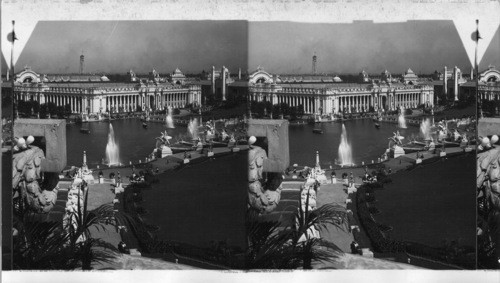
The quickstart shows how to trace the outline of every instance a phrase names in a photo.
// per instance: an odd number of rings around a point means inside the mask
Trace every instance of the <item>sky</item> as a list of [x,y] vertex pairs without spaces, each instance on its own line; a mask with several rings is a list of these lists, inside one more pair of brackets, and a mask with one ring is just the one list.
[[35,72],[46,73],[77,73],[79,69],[79,60],[82,50],[85,57],[84,71],[92,73],[125,73],[132,69],[136,73],[146,73],[154,69],[161,73],[171,73],[177,68],[186,73],[208,71],[214,65],[218,70],[224,65],[231,70],[246,69],[247,57],[247,22],[242,21],[76,21],[43,21],[38,23],[16,63],[16,71],[29,65]]
[[[85,57],[85,72],[96,73],[125,73],[131,69],[138,73],[146,73],[154,68],[161,73],[169,73],[177,68],[186,73],[198,73],[203,70],[209,71],[213,65],[219,70],[224,64],[234,74],[239,69],[253,71],[259,66],[270,72],[279,74],[308,73],[312,72],[312,57],[314,53],[318,56],[317,69],[318,73],[358,73],[363,69],[370,73],[380,73],[386,69],[395,74],[399,74],[410,68],[417,73],[431,73],[435,70],[442,70],[445,65],[449,67],[457,66],[466,73],[470,72],[471,66],[461,40],[452,21],[441,20],[437,21],[412,21],[392,23],[376,23],[365,21],[341,24],[334,24],[283,22],[207,21],[43,21],[38,23],[16,63],[16,72],[27,66],[40,73],[76,73],[79,69],[79,56],[83,53]],[[482,60],[480,70],[491,64],[500,68],[500,30],[497,31]],[[5,70],[5,58],[2,58],[2,70]]]
[[[267,22],[251,23],[249,33],[249,68],[256,68],[260,66],[273,73],[310,73],[312,69],[312,57],[316,52],[317,58],[317,73],[358,73],[363,69],[370,73],[380,73],[387,69],[392,73],[400,74],[410,68],[417,73],[430,73],[442,69],[446,66],[457,66],[463,71],[469,74],[471,65],[458,33],[452,21],[411,21],[395,23],[375,23],[368,21],[360,21],[347,24],[316,24],[281,22]],[[500,37],[498,29],[494,38],[482,61],[485,65],[492,64],[500,67]]]

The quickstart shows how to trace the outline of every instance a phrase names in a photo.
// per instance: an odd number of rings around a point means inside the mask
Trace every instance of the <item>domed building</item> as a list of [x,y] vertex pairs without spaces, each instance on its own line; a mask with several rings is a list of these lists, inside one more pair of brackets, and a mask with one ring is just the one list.
[[129,80],[125,82],[112,82],[106,75],[82,74],[47,74],[41,75],[27,67],[15,76],[15,85],[14,100],[37,101],[41,104],[48,103],[54,103],[58,106],[70,105],[71,113],[88,114],[131,112],[150,110],[161,110],[169,106],[176,108],[182,108],[189,104],[201,104],[201,86],[194,84],[184,84],[185,77],[179,69],[173,72],[174,83],[167,82],[154,70],[149,73],[149,77],[142,80],[136,76],[132,70],[128,71]]
[[403,82],[406,84],[416,84],[418,80],[418,76],[409,68],[403,75]]
[[347,113],[360,113],[381,110],[394,110],[402,106],[406,108],[415,108],[422,104],[429,105],[434,105],[434,91],[432,86],[426,84],[408,85],[398,82],[392,82],[392,75],[387,71],[383,72],[382,76],[385,82],[390,82],[390,84],[383,83],[379,85],[366,83],[369,79],[368,75],[364,70],[359,75],[363,82],[355,83],[344,83],[339,77],[297,75],[271,75],[260,68],[249,76],[248,94],[250,101],[267,101],[273,104],[285,103],[292,107],[302,107],[305,114],[332,115]]
[[174,72],[171,74],[170,78],[170,82],[173,84],[182,85],[184,84],[186,80],[186,76],[178,69],[180,68],[176,68]]
[[336,83],[341,83],[342,81],[342,79],[340,77],[336,76],[333,78],[333,81]]

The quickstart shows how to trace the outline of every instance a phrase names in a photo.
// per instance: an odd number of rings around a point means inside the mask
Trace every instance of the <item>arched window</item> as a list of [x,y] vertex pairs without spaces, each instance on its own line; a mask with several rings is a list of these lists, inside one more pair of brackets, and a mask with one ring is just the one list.
[[498,78],[495,76],[490,76],[492,77],[488,78],[487,82],[494,82],[498,81]]

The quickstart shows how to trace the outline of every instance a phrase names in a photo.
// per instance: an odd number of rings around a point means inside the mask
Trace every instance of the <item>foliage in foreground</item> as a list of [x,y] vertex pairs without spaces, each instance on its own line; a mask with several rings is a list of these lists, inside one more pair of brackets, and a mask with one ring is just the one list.
[[70,270],[77,269],[90,270],[95,263],[111,263],[116,256],[117,248],[102,240],[91,237],[90,229],[105,230],[107,224],[112,224],[116,227],[124,222],[124,216],[115,217],[112,205],[108,204],[103,205],[92,211],[87,210],[88,190],[82,206],[78,200],[78,209],[69,216],[70,223],[75,223],[65,230],[61,222],[49,221],[41,221],[39,216],[28,211],[17,211],[15,223],[17,234],[13,239],[14,243],[13,256],[14,270]]
[[312,262],[329,261],[338,257],[342,252],[337,246],[332,243],[323,240],[319,238],[311,237],[310,232],[313,228],[320,229],[328,229],[330,225],[345,231],[347,228],[347,215],[342,207],[330,204],[325,205],[313,211],[308,210],[307,199],[305,212],[301,207],[295,216],[296,221],[295,225],[291,225],[284,227],[277,221],[264,221],[255,213],[249,210],[247,222],[248,247],[246,259],[246,268],[251,269],[312,269]]

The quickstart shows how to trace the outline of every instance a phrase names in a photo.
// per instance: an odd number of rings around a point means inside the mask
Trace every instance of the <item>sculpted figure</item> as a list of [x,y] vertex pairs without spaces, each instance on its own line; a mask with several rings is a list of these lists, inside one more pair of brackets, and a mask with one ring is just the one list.
[[249,145],[251,145],[249,152],[249,166],[248,177],[249,181],[248,194],[248,203],[251,208],[256,210],[261,213],[273,211],[279,203],[281,194],[281,186],[280,181],[273,179],[266,182],[264,178],[263,166],[266,159],[267,159],[267,155],[264,149],[254,145],[256,138],[252,136],[249,140]]
[[[307,185],[302,188],[301,193],[301,200],[302,210],[305,211],[306,209],[306,202],[308,205],[307,209],[310,212],[316,209],[317,205],[316,200],[316,192],[314,189],[314,185]],[[309,200],[306,199],[309,198]]]
[[487,221],[490,232],[491,238],[495,245],[496,249],[496,257],[500,260],[500,152],[497,148],[489,151],[478,154],[477,183],[478,189],[484,189],[484,195],[487,201],[488,212]]
[[35,146],[29,146],[33,140],[33,137],[29,136],[27,145],[20,146],[13,156],[13,174],[12,185],[14,190],[17,190],[27,205],[28,210],[38,213],[48,213],[54,206],[57,199],[57,188],[49,188],[45,190],[40,187],[39,181],[42,177],[41,172],[41,161],[44,156],[43,150]]

